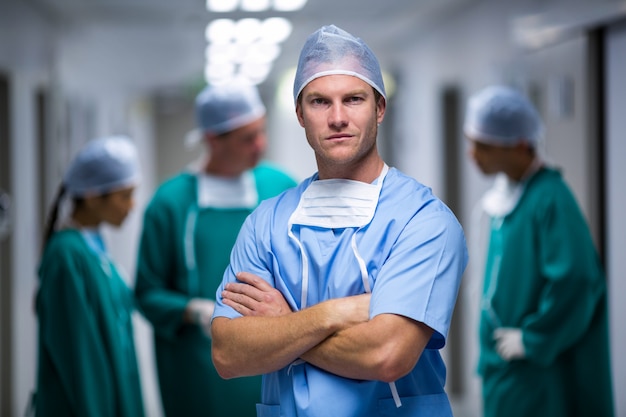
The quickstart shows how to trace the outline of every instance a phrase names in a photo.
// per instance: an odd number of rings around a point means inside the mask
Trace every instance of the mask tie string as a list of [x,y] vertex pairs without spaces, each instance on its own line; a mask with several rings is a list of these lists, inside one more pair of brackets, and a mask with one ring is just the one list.
[[198,294],[198,281],[195,254],[195,245],[194,240],[195,230],[198,212],[196,208],[192,207],[188,212],[185,224],[185,235],[183,239],[185,260],[186,269],[187,269],[189,292],[192,296]]
[[[362,226],[356,230],[352,237],[352,249],[359,266],[361,274],[362,280],[366,293],[371,293],[369,282],[369,276],[365,262],[359,252],[356,242],[356,238],[357,232],[361,230]],[[402,403],[398,393],[397,388],[394,382],[390,382],[389,385],[395,404],[397,408],[401,407]]]

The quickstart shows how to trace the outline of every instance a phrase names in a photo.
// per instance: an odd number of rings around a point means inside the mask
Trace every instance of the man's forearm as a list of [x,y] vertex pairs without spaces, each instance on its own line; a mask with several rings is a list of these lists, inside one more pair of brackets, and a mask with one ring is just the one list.
[[301,355],[302,359],[316,366],[334,374],[348,378],[367,380],[395,381],[405,375],[413,369],[432,334],[432,330],[423,324],[404,317],[391,314],[382,314],[371,320],[337,332]]
[[250,316],[233,319],[215,318],[212,325],[213,343],[212,354],[217,371],[223,378],[229,378],[261,374],[275,371],[288,365],[309,350],[336,332],[367,319],[367,314],[354,314],[355,310],[365,310],[359,306],[369,302],[369,298],[358,302],[358,297],[352,297],[356,299],[351,303],[329,300],[301,311],[276,317],[258,317]]
[[374,379],[371,370],[376,368],[371,360],[361,360],[364,351],[363,348],[365,341],[361,338],[357,344],[355,339],[360,333],[360,329],[365,325],[358,325],[352,328],[337,332],[332,335],[302,354],[300,357],[307,362],[327,371],[343,377],[366,380]]

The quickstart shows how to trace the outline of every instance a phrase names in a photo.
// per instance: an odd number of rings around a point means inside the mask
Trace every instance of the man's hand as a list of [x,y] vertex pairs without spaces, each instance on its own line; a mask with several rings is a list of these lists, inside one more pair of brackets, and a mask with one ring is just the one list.
[[494,331],[493,335],[496,342],[496,352],[506,361],[510,361],[525,358],[526,354],[522,339],[522,333],[521,329],[515,328],[499,328]]
[[231,283],[227,284],[222,294],[224,304],[231,307],[244,316],[271,317],[277,317],[293,312],[280,291],[274,288],[261,278],[253,274],[245,272],[241,272],[237,274],[238,283]]
[[215,302],[212,300],[200,298],[193,298],[188,302],[185,312],[185,321],[196,324],[200,326],[209,338],[211,335],[211,320],[215,306]]

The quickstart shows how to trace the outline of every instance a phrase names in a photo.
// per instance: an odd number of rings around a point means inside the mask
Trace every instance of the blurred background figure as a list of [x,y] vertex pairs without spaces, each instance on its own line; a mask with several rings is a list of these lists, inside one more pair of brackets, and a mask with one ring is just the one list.
[[259,163],[267,146],[265,109],[256,87],[243,83],[230,83],[223,85],[206,87],[196,98],[196,108],[200,137],[207,149],[207,156],[196,170],[188,169],[168,180],[158,188],[145,212],[138,262],[135,293],[143,311],[154,327],[156,362],[164,411],[167,416],[254,416],[260,399],[261,377],[222,380],[214,369],[211,357],[210,322],[214,307],[215,293],[229,261],[230,252],[243,221],[262,200],[274,196],[297,183],[289,175],[267,163]]
[[505,416],[613,416],[613,407],[608,340],[607,295],[604,273],[586,221],[573,195],[558,169],[548,166],[538,155],[537,148],[543,133],[543,124],[537,111],[527,98],[515,90],[504,86],[491,86],[472,96],[468,103],[464,131],[471,144],[470,156],[485,175],[495,175],[494,185],[481,199],[482,209],[490,217],[490,235],[485,264],[483,295],[481,303],[479,372],[482,378],[484,413],[486,417]]
[[[138,417],[144,415],[142,395],[134,342],[131,315],[134,305],[134,297],[122,277],[122,272],[109,256],[100,232],[100,227],[104,222],[116,227],[120,227],[134,205],[133,192],[139,180],[139,167],[136,148],[127,137],[115,136],[90,141],[81,149],[68,168],[50,214],[44,240],[44,250],[39,269],[40,285],[36,300],[36,307],[39,324],[38,380],[35,404],[37,416],[83,416]],[[73,205],[69,219],[61,219],[58,223],[59,210],[66,195],[72,199]]]

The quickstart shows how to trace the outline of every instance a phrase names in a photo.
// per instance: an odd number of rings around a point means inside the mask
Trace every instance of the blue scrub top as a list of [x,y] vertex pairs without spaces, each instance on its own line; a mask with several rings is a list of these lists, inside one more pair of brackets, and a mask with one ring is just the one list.
[[[262,402],[257,408],[259,416],[326,416],[431,415],[441,416],[452,415],[445,390],[445,367],[438,350],[444,346],[462,275],[467,263],[467,250],[462,229],[452,212],[424,185],[392,168],[385,178],[375,216],[370,224],[362,228],[328,229],[317,227],[294,225],[292,231],[302,244],[309,260],[308,306],[330,299],[365,293],[358,263],[351,246],[351,239],[355,232],[358,251],[366,264],[372,296],[370,307],[370,317],[385,313],[402,315],[424,323],[436,331],[413,371],[395,383],[403,405],[396,408],[388,383],[378,381],[363,381],[339,377],[306,363],[292,366],[264,375]],[[221,293],[226,282],[236,282],[236,272],[244,271],[256,274],[281,291],[293,310],[301,309],[302,271],[300,248],[288,235],[288,219],[297,206],[301,195],[316,176],[312,176],[295,188],[262,203],[247,219],[240,232],[221,286],[217,289],[215,317],[240,318],[239,313],[222,303]]]

